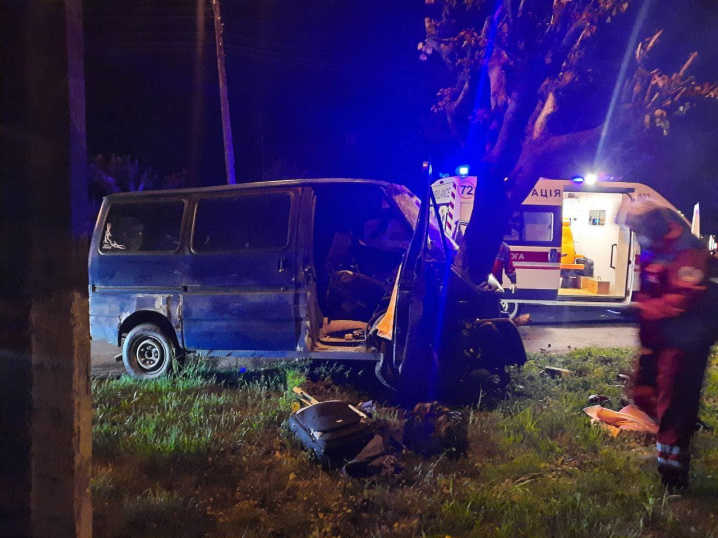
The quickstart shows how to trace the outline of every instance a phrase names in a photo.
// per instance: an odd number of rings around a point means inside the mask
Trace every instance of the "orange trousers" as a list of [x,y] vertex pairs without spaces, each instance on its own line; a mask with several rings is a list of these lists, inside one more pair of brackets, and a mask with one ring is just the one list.
[[638,358],[633,381],[633,402],[659,423],[657,438],[657,456],[660,471],[688,472],[690,464],[690,443],[697,424],[701,390],[711,346],[702,346],[693,351],[667,347],[649,350],[644,348]]

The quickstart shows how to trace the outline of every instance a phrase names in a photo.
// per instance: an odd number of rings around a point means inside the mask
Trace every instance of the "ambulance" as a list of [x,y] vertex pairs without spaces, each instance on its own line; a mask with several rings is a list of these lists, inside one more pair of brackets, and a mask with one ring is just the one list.
[[[675,207],[652,188],[639,183],[600,181],[593,175],[570,180],[540,179],[511,218],[504,240],[509,245],[518,283],[515,293],[506,292],[501,303],[503,314],[511,318],[515,317],[523,304],[591,306],[606,308],[619,308],[629,304],[639,285],[638,247],[635,235],[616,224],[616,215],[622,203],[631,200],[648,199],[677,211]],[[431,185],[444,230],[449,237],[458,241],[468,224],[473,209],[477,177],[458,176],[439,179]],[[697,207],[692,228],[698,227]],[[508,288],[508,279],[503,275],[503,284]]]

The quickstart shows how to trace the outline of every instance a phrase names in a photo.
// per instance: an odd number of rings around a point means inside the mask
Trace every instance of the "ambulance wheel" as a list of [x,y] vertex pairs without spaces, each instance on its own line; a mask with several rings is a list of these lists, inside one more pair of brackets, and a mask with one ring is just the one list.
[[502,299],[499,302],[501,316],[506,318],[513,319],[518,315],[520,308],[520,304],[514,301],[509,301]]
[[128,374],[135,379],[146,380],[153,379],[163,376],[170,370],[175,357],[175,347],[173,341],[157,325],[150,323],[143,323],[133,328],[127,335],[124,341],[122,353],[123,363]]

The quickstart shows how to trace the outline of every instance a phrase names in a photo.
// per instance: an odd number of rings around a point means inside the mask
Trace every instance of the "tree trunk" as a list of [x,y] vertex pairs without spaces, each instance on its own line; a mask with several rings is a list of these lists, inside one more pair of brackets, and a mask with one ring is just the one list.
[[474,283],[478,284],[485,281],[490,273],[497,253],[504,236],[506,227],[512,212],[512,206],[508,197],[504,178],[495,172],[491,172],[489,167],[484,167],[484,176],[479,174],[474,199],[474,205],[471,217],[461,244],[459,254],[456,259],[455,263]]
[[235,164],[233,146],[227,83],[225,67],[225,60],[224,47],[222,35],[222,25],[219,0],[212,0],[214,14],[215,36],[217,55],[220,99],[224,146],[227,180],[227,184],[235,184]]

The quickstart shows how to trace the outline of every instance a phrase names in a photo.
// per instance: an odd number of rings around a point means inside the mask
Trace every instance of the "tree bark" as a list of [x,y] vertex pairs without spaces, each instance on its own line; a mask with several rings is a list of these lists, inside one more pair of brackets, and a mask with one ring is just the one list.
[[506,225],[510,217],[512,209],[507,193],[506,185],[501,176],[489,168],[485,168],[484,174],[479,176],[475,193],[473,211],[464,236],[461,241],[459,253],[455,261],[458,268],[468,275],[473,282],[478,284],[485,281],[491,269],[503,237]]

